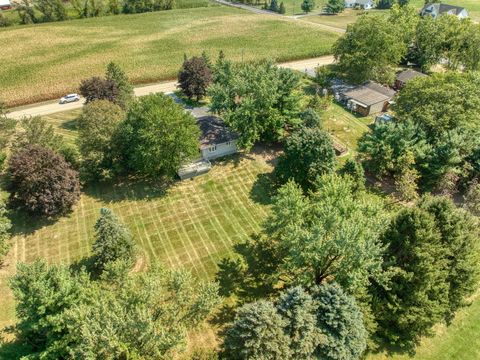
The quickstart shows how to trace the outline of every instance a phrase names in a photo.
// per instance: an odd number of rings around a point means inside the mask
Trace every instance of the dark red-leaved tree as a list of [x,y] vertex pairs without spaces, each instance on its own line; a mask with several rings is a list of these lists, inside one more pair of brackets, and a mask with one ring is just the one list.
[[62,156],[49,149],[41,147],[37,145],[30,145],[14,154],[9,161],[8,174],[9,180],[10,201],[15,205],[25,208],[28,212],[44,216],[51,216],[64,214],[69,211],[78,200],[80,195],[80,186],[78,173],[72,169]]
[[208,86],[212,83],[212,72],[206,59],[203,57],[193,57],[185,60],[179,73],[178,78],[179,86],[185,95],[190,99],[195,96],[197,100],[202,99],[206,94]]
[[80,85],[80,91],[81,95],[85,97],[87,103],[96,100],[107,100],[116,103],[119,99],[119,91],[118,86],[115,81],[109,79],[105,79],[98,77],[92,77],[82,81]]

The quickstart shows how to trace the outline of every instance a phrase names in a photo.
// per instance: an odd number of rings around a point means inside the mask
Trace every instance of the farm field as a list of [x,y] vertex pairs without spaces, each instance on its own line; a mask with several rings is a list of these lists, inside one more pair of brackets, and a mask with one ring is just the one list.
[[0,72],[1,97],[11,106],[26,104],[59,97],[76,90],[81,80],[90,76],[103,74],[107,63],[113,61],[120,64],[134,83],[144,83],[175,78],[186,50],[189,55],[198,55],[204,50],[214,58],[221,49],[230,58],[237,61],[267,58],[278,61],[285,61],[318,56],[330,53],[331,46],[339,35],[320,29],[314,25],[289,19],[256,14],[233,8],[215,7],[168,11],[130,15],[121,15],[28,26],[19,26],[0,30],[0,47],[2,51],[2,65]]

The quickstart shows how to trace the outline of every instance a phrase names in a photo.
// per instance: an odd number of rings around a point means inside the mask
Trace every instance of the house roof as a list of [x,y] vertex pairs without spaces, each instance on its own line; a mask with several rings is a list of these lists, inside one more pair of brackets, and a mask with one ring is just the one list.
[[344,96],[348,98],[366,106],[370,106],[378,103],[388,101],[395,95],[395,91],[391,89],[374,82],[369,82],[365,84],[360,86],[359,86],[352,90],[345,93],[344,92]]
[[357,0],[354,2],[358,5],[366,5],[372,3],[372,0]]
[[410,69],[406,69],[408,70],[403,71],[396,75],[398,76],[395,78],[403,83],[405,83],[415,78],[420,77],[427,77],[427,75],[423,73]]
[[457,6],[441,3],[435,3],[431,4],[426,4],[422,10],[422,13],[428,8],[431,6],[436,10],[437,14],[452,13],[455,15],[459,15],[466,8],[458,6]]
[[218,117],[210,115],[205,116],[197,117],[197,122],[199,126],[201,131],[200,144],[200,148],[203,149],[215,145],[221,144],[230,141],[236,140],[238,137],[238,135],[229,129],[229,127],[225,124],[223,120]]

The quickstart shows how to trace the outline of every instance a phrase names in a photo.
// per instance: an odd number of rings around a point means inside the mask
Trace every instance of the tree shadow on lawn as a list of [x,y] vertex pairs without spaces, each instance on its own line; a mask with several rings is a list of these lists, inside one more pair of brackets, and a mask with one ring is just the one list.
[[62,122],[59,126],[62,130],[63,129],[71,131],[77,131],[78,129],[78,119],[76,118],[70,120]]
[[17,236],[24,236],[32,234],[36,231],[44,227],[49,226],[53,224],[58,221],[61,216],[47,218],[31,214],[27,212],[21,208],[14,208],[9,210],[9,217],[12,223],[12,227],[10,231],[12,237]]
[[0,359],[7,359],[11,360],[20,359],[27,355],[31,354],[32,350],[27,346],[17,341],[12,341],[8,342],[2,342],[0,348]]
[[250,198],[255,202],[264,205],[271,205],[273,196],[276,194],[276,185],[274,180],[274,176],[273,172],[269,173],[263,173],[258,175],[250,191]]
[[99,200],[105,203],[113,203],[126,200],[133,201],[141,200],[146,201],[157,199],[166,195],[171,185],[175,184],[175,181],[167,181],[163,179],[159,179],[158,181],[136,180],[127,179],[121,181],[101,182],[86,184],[81,192],[91,197]]

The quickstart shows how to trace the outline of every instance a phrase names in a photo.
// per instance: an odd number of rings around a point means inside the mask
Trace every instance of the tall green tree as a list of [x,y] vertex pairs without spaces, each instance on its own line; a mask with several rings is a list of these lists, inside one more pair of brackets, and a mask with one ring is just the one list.
[[89,282],[88,275],[83,272],[76,274],[72,273],[65,265],[49,265],[43,260],[37,260],[30,264],[19,264],[16,273],[9,283],[16,301],[16,314],[18,321],[14,328],[17,339],[31,348],[31,352],[38,357],[48,355],[44,358],[62,358],[68,355],[66,349],[60,347],[63,338],[69,331],[68,325],[63,317],[68,309],[85,300],[86,294],[85,288]]
[[95,266],[98,270],[102,271],[108,263],[121,260],[128,264],[132,265],[135,259],[135,245],[130,232],[128,229],[110,209],[102,208],[100,211],[100,215],[94,227],[95,233],[95,241],[93,245],[93,251],[95,262]]
[[415,163],[415,159],[412,151],[407,150],[404,154],[400,156],[397,163],[398,165],[397,174],[395,177],[395,187],[398,194],[401,200],[408,201],[415,200],[418,196],[418,186],[417,182],[419,177],[418,171],[414,167]]
[[309,293],[307,293],[302,287],[298,286],[288,290],[281,295],[277,304],[277,311],[283,318],[287,320],[287,324],[284,331],[285,331],[290,340],[290,355],[292,359],[312,359],[317,347],[326,342],[322,332],[317,325],[317,309],[318,305]]
[[360,162],[353,159],[349,158],[344,164],[340,170],[339,169],[339,174],[351,177],[354,183],[354,191],[361,191],[365,190],[365,180],[366,182],[365,173],[362,165]]
[[98,100],[84,105],[82,112],[78,118],[77,122],[79,131],[78,144],[79,149],[82,156],[82,176],[88,180],[107,179],[113,176],[113,160],[114,154],[113,143],[113,137],[119,126],[126,116],[125,112],[117,105],[105,100]]
[[173,177],[178,169],[182,164],[198,155],[198,142],[200,131],[193,116],[188,113],[170,97],[162,94],[152,94],[141,98],[131,106],[124,121],[120,125],[115,136],[114,143],[118,151],[117,164],[122,171],[143,176],[154,177],[162,176]]
[[258,141],[275,141],[284,136],[286,126],[299,123],[298,115],[299,111],[299,76],[288,69],[281,69],[269,62],[254,64],[247,63],[239,64],[234,64],[224,59],[219,59],[214,72],[214,82],[209,91],[211,98],[211,103],[210,107],[212,111],[220,114],[227,124],[233,128],[239,135],[238,145],[249,150]]
[[343,0],[328,0],[327,4],[325,5],[324,10],[327,14],[337,14],[343,12],[345,8],[345,1]]
[[480,258],[480,246],[478,226],[478,220],[464,211],[456,207],[452,200],[444,197],[436,197],[428,196],[423,198],[419,205],[420,208],[427,211],[434,216],[436,226],[440,233],[443,247],[446,251],[446,257],[448,274],[446,280],[449,287],[448,298],[449,304],[449,308],[445,315],[447,321],[451,320],[458,309],[466,303],[466,298],[472,295],[476,289],[479,281],[479,273],[480,269],[478,265]]
[[333,49],[336,61],[338,62],[339,69],[351,81],[359,83],[369,80],[374,80],[384,84],[393,84],[396,67],[408,51],[402,38],[398,36],[395,29],[386,17],[375,15],[363,15],[353,24],[348,26],[347,30],[344,36],[340,37],[335,44]]
[[115,83],[118,91],[118,94],[116,98],[116,103],[124,109],[127,109],[134,99],[134,94],[133,87],[130,83],[129,80],[124,71],[119,65],[111,61],[107,66],[106,73],[106,80],[111,81]]
[[308,13],[312,11],[314,9],[315,5],[315,1],[313,0],[303,0],[302,4],[301,5],[301,9],[305,12],[303,13]]
[[320,343],[315,352],[315,358],[319,359],[334,360],[351,360],[360,359],[366,349],[367,341],[367,332],[363,323],[363,316],[353,297],[345,293],[339,285],[326,283],[321,285],[314,290],[313,297],[316,301],[318,305],[317,312],[317,325],[326,340]]
[[410,350],[419,342],[421,336],[431,334],[432,326],[442,320],[448,309],[449,297],[449,286],[446,280],[448,273],[448,263],[446,259],[446,252],[434,216],[425,210],[417,208],[404,208],[398,214],[384,235],[384,242],[388,244],[386,262],[399,269],[391,280],[388,290],[378,286],[378,293],[374,296],[375,302],[374,310],[379,324],[378,334],[389,343]]
[[238,310],[234,321],[230,328],[227,330],[223,346],[223,354],[229,359],[290,359],[289,338],[283,329],[287,326],[287,321],[278,313],[276,308],[272,303],[265,301],[260,301],[256,303],[246,304]]
[[293,179],[297,183],[306,191],[313,187],[318,177],[326,173],[332,173],[335,169],[336,163],[336,159],[332,141],[329,134],[319,129],[309,128],[302,128],[290,136],[285,143],[284,154],[280,156],[278,163],[275,169],[275,175],[280,183],[286,183],[289,179]]

